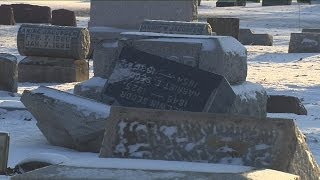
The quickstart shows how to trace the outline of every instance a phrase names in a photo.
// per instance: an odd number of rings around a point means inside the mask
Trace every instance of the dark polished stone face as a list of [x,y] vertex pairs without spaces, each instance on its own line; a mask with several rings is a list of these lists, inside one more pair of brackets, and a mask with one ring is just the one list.
[[128,47],[124,47],[121,53],[117,64],[105,87],[104,93],[108,98],[107,99],[113,98],[114,104],[131,107],[135,107],[172,110],[191,111],[198,112],[205,111],[205,107],[210,106],[215,97],[214,97],[222,88],[226,93],[226,97],[219,103],[226,107],[232,106],[235,96],[230,86],[225,86],[225,80],[223,76],[207,72],[154,55],[147,53]]

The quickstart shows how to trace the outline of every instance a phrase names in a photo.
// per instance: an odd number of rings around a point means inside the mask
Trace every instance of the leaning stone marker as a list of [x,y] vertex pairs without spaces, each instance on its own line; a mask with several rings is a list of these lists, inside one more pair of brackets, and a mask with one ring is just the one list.
[[124,47],[120,54],[118,62],[105,87],[104,93],[105,97],[105,103],[110,104],[134,107],[173,110],[192,111],[198,111],[224,113],[231,106],[235,99],[235,95],[229,84],[223,76],[196,69],[192,67],[178,63],[172,61],[158,56],[143,52],[131,47]]
[[109,114],[110,107],[92,100],[83,98],[78,96],[46,87],[40,86],[39,88],[31,91],[24,91],[21,98],[21,101],[31,113],[37,121],[37,125],[43,134],[52,145],[60,146],[75,149],[79,151],[83,151],[98,152],[100,148],[105,128],[106,120]]
[[17,92],[18,82],[18,71],[17,58],[14,56],[10,54],[0,53],[0,90],[12,92]]
[[147,159],[201,162],[241,165],[251,166],[259,168],[269,168],[298,175],[301,179],[316,180],[320,177],[320,172],[317,164],[308,148],[303,135],[295,125],[293,120],[287,119],[262,119],[258,121],[254,118],[250,118],[245,116],[232,116],[220,114],[183,112],[133,108],[119,107],[112,107],[110,115],[107,120],[105,135],[100,152],[100,157],[129,158]]
[[222,36],[231,36],[237,39],[238,39],[239,31],[239,22],[240,22],[239,18],[208,18],[207,21],[211,26],[214,33],[215,31],[217,35]]
[[17,44],[18,50],[21,55],[28,56],[39,56],[58,57],[62,58],[85,59],[89,53],[90,43],[90,38],[89,31],[85,28],[70,27],[54,26],[38,25],[26,24],[22,24],[18,32],[17,39]]
[[141,24],[139,32],[152,32],[156,33],[175,34],[180,34],[199,35],[211,35],[212,31],[211,27],[208,23],[202,22],[192,22],[172,21],[152,20],[146,20]]
[[12,7],[8,5],[1,5],[0,8],[0,25],[14,25],[15,23],[13,11]]
[[319,53],[320,51],[320,34],[318,33],[291,33],[289,47],[288,53]]
[[52,20],[51,24],[53,25],[66,26],[77,26],[76,22],[76,18],[75,13],[76,12],[64,9],[57,9],[52,11]]
[[2,175],[6,174],[7,170],[8,157],[9,153],[9,134],[4,132],[0,132],[0,175]]

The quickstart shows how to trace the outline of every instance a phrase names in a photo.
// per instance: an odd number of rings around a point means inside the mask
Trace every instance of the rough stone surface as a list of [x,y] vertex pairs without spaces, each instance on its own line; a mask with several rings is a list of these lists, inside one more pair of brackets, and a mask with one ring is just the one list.
[[51,21],[51,8],[47,6],[41,6],[26,4],[13,4],[10,6],[12,6],[14,14],[15,20],[18,23],[50,23]]
[[186,161],[231,164],[238,164],[260,168],[269,168],[298,175],[303,179],[313,180],[317,180],[320,176],[319,168],[310,151],[308,148],[303,135],[295,125],[293,120],[287,119],[272,119],[270,118],[258,120],[244,116],[233,116],[218,114],[195,113],[187,112],[168,111],[119,107],[112,107],[110,116],[108,117],[105,134],[100,152],[100,157],[111,157]]
[[9,150],[9,134],[4,132],[0,132],[0,175],[5,174],[7,169],[8,160]]
[[240,22],[239,18],[220,18],[214,17],[216,18],[207,18],[207,22],[211,25],[213,33],[214,32],[216,32],[217,35],[222,36],[231,36],[237,39],[238,39],[239,31],[239,22]]
[[66,26],[72,26],[76,27],[77,26],[75,13],[76,12],[65,9],[57,9],[52,11],[52,20],[51,24],[53,25]]
[[93,77],[93,78],[75,85],[74,90],[74,94],[80,96],[95,100],[101,102],[102,100],[102,96],[104,87],[107,82],[107,79],[104,79],[100,77]]
[[18,82],[18,71],[17,58],[14,56],[10,54],[2,53],[0,53],[0,90],[12,92],[17,92]]
[[185,1],[178,0],[166,1],[160,0],[144,1],[146,0],[131,1],[127,0],[123,1],[106,1],[92,0],[91,3],[90,18],[89,27],[98,26],[109,26],[118,28],[131,29],[138,29],[142,22],[146,19],[162,20],[177,21],[191,21],[197,19],[197,0],[183,0]]
[[[151,160],[144,160],[139,165],[140,167],[129,168],[125,166],[120,167],[118,162],[116,166],[111,164],[115,159],[95,159],[94,163],[103,163],[107,167],[96,167],[72,165],[66,164],[54,165],[44,168],[12,177],[11,180],[30,179],[43,179],[58,180],[62,179],[67,180],[75,179],[110,180],[128,180],[137,179],[160,180],[193,180],[197,179],[206,180],[272,180],[276,179],[287,180],[301,180],[298,176],[278,171],[268,169],[258,170],[252,170],[248,167],[246,168],[250,170],[239,170],[234,172],[228,169],[234,169],[240,166],[238,166],[215,164],[209,165],[202,163],[193,163],[194,166],[200,167],[204,166],[206,168],[211,167],[211,171],[196,171],[191,169],[187,169],[183,171],[179,170],[171,169],[160,170],[149,166],[141,167],[141,165],[142,163],[149,164],[160,164],[157,161],[147,162]],[[162,161],[161,164],[165,163],[169,165],[172,163],[178,164],[176,165],[184,167],[189,163],[183,162],[170,162]],[[123,159],[123,165],[127,160],[129,164],[135,161]],[[142,160],[138,160],[138,164]],[[239,168],[244,169],[243,166]]]
[[240,29],[239,34],[238,40],[244,45],[255,45],[268,46],[272,46],[273,44],[273,36],[269,34],[257,34],[253,33],[250,29]]
[[277,95],[271,95],[268,97],[267,106],[267,112],[270,113],[293,113],[299,115],[307,115],[307,111],[303,104],[302,103],[299,98],[291,96]]
[[212,31],[211,27],[208,23],[202,22],[191,22],[173,21],[153,20],[145,20],[141,25],[139,31],[142,32],[153,32],[157,33],[174,34],[180,34],[199,35],[211,35]]
[[154,55],[126,46],[122,50],[113,72],[109,78],[103,93],[103,101],[110,105],[118,105],[130,107],[161,109],[186,111],[201,112],[210,112],[223,113],[227,112],[235,99],[235,95],[230,85],[223,76],[205,71],[201,70]]
[[63,58],[39,57],[34,56],[30,56],[25,58],[19,62],[19,78],[18,76],[19,82],[48,82],[46,83],[58,82],[62,83],[67,82],[75,82],[87,80],[89,79],[89,64],[87,60],[78,60]]
[[17,40],[17,47],[20,54],[24,56],[39,56],[58,57],[62,58],[85,59],[89,53],[90,45],[90,38],[89,31],[85,28],[55,26],[39,25],[26,24],[22,24],[18,31]]
[[1,5],[0,8],[0,25],[15,25],[15,23],[13,11],[12,7],[9,5]]
[[262,0],[262,6],[269,6],[284,5],[290,5],[292,4],[292,0]]
[[41,86],[38,89],[30,91],[24,91],[22,95],[21,100],[37,121],[37,125],[43,134],[52,145],[75,149],[79,151],[83,151],[98,152],[100,148],[105,128],[106,120],[109,114],[110,107],[92,100],[83,98],[72,94]]
[[320,51],[320,34],[318,33],[291,33],[291,34],[288,53],[319,53]]

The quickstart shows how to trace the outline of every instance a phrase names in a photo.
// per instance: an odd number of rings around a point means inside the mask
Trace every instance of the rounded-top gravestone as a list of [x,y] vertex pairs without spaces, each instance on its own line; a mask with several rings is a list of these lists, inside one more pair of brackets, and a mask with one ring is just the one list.
[[2,53],[0,53],[0,90],[12,92],[17,92],[18,73],[17,66],[17,58],[14,56],[10,54]]
[[11,6],[7,5],[1,5],[0,8],[0,24],[3,25],[14,25],[15,23],[13,11]]
[[52,20],[51,24],[53,25],[66,26],[77,26],[76,21],[76,17],[74,11],[72,11],[64,9],[57,9],[52,11]]
[[17,39],[17,45],[19,53],[24,56],[37,56],[54,57],[79,59],[85,59],[89,53],[90,43],[90,37],[89,32],[87,28],[70,27],[62,26],[34,25],[27,24],[22,24],[18,32]]

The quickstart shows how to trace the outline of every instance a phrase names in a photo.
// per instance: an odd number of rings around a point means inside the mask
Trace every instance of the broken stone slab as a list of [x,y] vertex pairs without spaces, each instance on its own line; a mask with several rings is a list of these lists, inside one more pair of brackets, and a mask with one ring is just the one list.
[[10,54],[4,53],[0,53],[0,90],[12,92],[17,92],[18,84],[18,67],[17,58],[14,56]]
[[250,29],[240,29],[239,34],[238,40],[244,45],[255,45],[268,46],[272,46],[273,44],[273,36],[269,34],[257,34],[253,33]]
[[227,80],[223,76],[194,68],[180,63],[175,62],[165,58],[144,52],[128,46],[123,47],[113,72],[107,82],[103,91],[103,102],[110,105],[118,105],[132,107],[174,110],[200,112],[207,112],[226,113],[234,101],[235,95]]
[[74,94],[80,96],[95,100],[101,102],[102,100],[102,96],[104,87],[107,82],[107,79],[104,79],[100,77],[94,77],[86,81],[80,83],[74,86]]
[[319,53],[320,51],[320,34],[318,33],[291,33],[288,52],[291,53]]
[[139,31],[142,32],[152,32],[156,33],[175,34],[180,34],[199,35],[212,35],[212,31],[211,27],[208,23],[202,22],[193,22],[173,21],[153,20],[145,20],[141,25]]
[[[121,41],[118,43],[101,43],[98,50],[94,54],[94,67],[98,67],[100,71],[95,72],[95,76],[99,76],[108,79],[114,67],[115,63],[123,45],[130,46],[139,50],[145,52],[169,59],[176,62],[196,67],[202,70],[222,75],[227,79],[230,84],[235,84],[243,82],[246,80],[247,72],[247,50],[242,44],[235,39],[230,37],[211,36],[191,35],[164,34],[160,33],[140,32],[126,32],[121,34]],[[104,72],[103,77],[101,74]]]
[[145,1],[141,0],[135,1],[126,0],[122,1],[99,1],[95,0],[91,2],[90,18],[89,27],[98,26],[109,26],[117,28],[130,29],[138,29],[142,22],[146,19],[153,19],[173,21],[191,21],[197,19],[197,0],[183,0],[185,1],[177,0],[165,1],[161,0]]
[[72,26],[76,27],[77,25],[76,20],[76,16],[74,11],[72,11],[65,9],[57,9],[52,11],[52,19],[51,23],[52,25],[67,26]]
[[271,95],[268,97],[267,106],[267,112],[270,113],[293,113],[299,115],[307,115],[307,111],[303,104],[302,103],[299,98],[291,96],[277,95]]
[[51,8],[47,6],[41,6],[26,4],[11,4],[11,6],[13,9],[15,21],[18,23],[50,23],[51,21]]
[[74,27],[58,26],[39,25],[27,24],[22,24],[19,29],[17,37],[17,47],[20,54],[24,56],[39,56],[56,57],[65,58],[82,59],[86,59],[89,52],[90,44],[90,38],[89,31],[85,28]]
[[271,6],[286,5],[290,5],[292,4],[292,0],[262,0],[262,6]]
[[21,101],[36,119],[38,127],[49,142],[53,145],[74,149],[80,151],[98,152],[100,148],[107,118],[109,114],[110,107],[104,104],[99,103],[95,101],[64,92],[50,88],[41,86],[33,91],[24,91],[21,98]]
[[15,25],[14,15],[12,7],[9,5],[1,5],[0,8],[0,25]]
[[0,132],[0,175],[5,175],[7,171],[8,158],[9,154],[9,146],[10,138],[9,133],[5,132]]
[[238,39],[239,31],[240,18],[227,18],[213,17],[211,18],[207,18],[207,22],[211,25],[212,30],[214,33],[215,31],[218,36],[231,36],[235,38],[236,39]]
[[115,158],[128,158],[147,159],[202,162],[242,165],[260,168],[268,168],[298,175],[301,179],[316,180],[320,177],[320,173],[319,168],[306,143],[303,135],[291,119],[282,119],[268,118],[259,120],[240,115],[234,116],[219,114],[155,110],[149,109],[118,107],[113,106],[107,121],[105,135],[100,152],[100,157]]
[[307,28],[303,28],[305,29],[302,29],[302,33],[320,33],[320,29],[318,28],[311,29]]
[[87,80],[89,79],[89,64],[87,60],[77,60],[65,58],[42,57],[34,56],[25,57],[25,58],[19,62],[19,78],[18,76],[19,82],[37,82],[35,83],[44,82],[51,83],[58,82],[62,83],[69,82],[77,82]]
[[100,179],[109,180],[123,180],[142,179],[157,180],[161,179],[174,180],[192,180],[196,179],[209,180],[270,180],[274,179],[289,180],[300,180],[298,176],[274,170],[266,169],[257,170],[251,167],[232,165],[216,164],[196,163],[171,161],[125,159],[118,159],[112,158],[104,159],[92,158],[90,159],[86,159],[74,160],[60,164],[51,166],[30,172],[14,176],[11,178],[12,180],[29,179],[45,179],[58,180],[63,179],[67,180],[76,179],[92,179],[96,180]]

